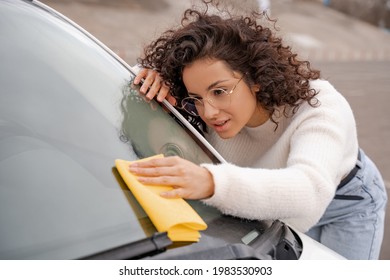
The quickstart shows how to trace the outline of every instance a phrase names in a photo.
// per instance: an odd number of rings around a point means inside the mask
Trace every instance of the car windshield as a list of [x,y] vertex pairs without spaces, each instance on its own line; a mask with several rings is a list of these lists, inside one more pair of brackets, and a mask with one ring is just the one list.
[[147,216],[124,184],[114,167],[115,159],[133,160],[158,153],[182,155],[195,162],[211,161],[176,122],[157,102],[145,102],[134,87],[130,86],[133,75],[125,65],[92,39],[57,15],[26,2],[0,1],[0,50],[1,56],[0,73],[0,259],[75,259],[150,236],[155,230]]

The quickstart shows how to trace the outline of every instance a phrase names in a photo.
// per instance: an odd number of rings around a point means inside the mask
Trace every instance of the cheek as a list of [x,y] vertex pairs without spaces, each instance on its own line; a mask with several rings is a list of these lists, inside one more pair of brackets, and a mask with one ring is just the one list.
[[247,93],[245,97],[243,97],[236,102],[236,106],[234,106],[234,112],[238,117],[244,121],[247,121],[253,114],[256,109],[257,105],[256,97],[251,94],[252,93]]

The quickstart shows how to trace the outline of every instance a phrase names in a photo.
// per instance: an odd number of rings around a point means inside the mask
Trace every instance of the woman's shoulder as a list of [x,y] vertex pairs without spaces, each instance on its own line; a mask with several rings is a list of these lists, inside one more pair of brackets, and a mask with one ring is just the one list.
[[341,103],[340,105],[349,107],[348,101],[346,99],[329,81],[320,79],[316,79],[318,80],[314,80],[310,81],[310,88],[314,89],[317,93],[316,97],[319,101],[319,102],[320,107],[322,103],[323,106],[330,105],[334,105],[334,103]]
[[354,123],[354,117],[352,109],[348,101],[329,81],[319,79],[310,81],[310,87],[316,91],[317,95],[315,96],[316,100],[312,102],[313,106],[307,102],[302,103],[299,108],[296,112],[292,117],[291,121],[294,122],[294,121],[301,122],[308,119],[323,120],[329,120],[336,123],[343,122]]
[[329,81],[321,79],[317,79],[315,80],[311,80],[310,83],[310,88],[314,89],[320,93],[328,93],[332,92],[335,93],[339,93],[336,89]]
[[349,103],[345,97],[328,81],[324,80],[314,80],[310,82],[310,87],[315,90],[316,90],[317,94],[315,97],[317,101],[314,106],[313,106],[306,102],[302,103],[298,110],[293,116],[291,121],[296,121],[300,122],[305,121],[308,119],[325,121],[329,121],[333,123],[346,123],[348,126],[355,123],[354,116],[352,109]]

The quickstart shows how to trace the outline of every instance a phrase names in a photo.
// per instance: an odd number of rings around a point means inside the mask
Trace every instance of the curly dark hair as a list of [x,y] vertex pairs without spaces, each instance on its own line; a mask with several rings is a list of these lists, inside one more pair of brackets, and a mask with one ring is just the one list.
[[264,109],[268,111],[272,121],[277,125],[276,121],[272,117],[274,112],[283,106],[283,112],[286,117],[295,114],[301,104],[306,101],[313,107],[319,103],[316,97],[317,92],[309,87],[309,81],[320,78],[320,71],[311,69],[309,62],[299,60],[297,54],[292,52],[291,47],[283,45],[281,38],[276,36],[270,27],[265,26],[259,24],[260,19],[265,19],[276,30],[275,26],[276,20],[272,20],[266,15],[253,12],[247,16],[234,16],[228,12],[219,10],[219,14],[209,14],[209,6],[211,1],[203,1],[206,6],[205,10],[201,11],[194,8],[186,10],[183,15],[180,26],[168,30],[144,49],[144,57],[137,60],[144,67],[154,69],[159,72],[162,78],[171,88],[171,93],[179,102],[188,95],[182,79],[183,69],[195,61],[204,58],[210,58],[225,61],[233,71],[237,71],[246,74],[244,79],[249,85],[260,84],[260,90],[256,92],[257,100]]

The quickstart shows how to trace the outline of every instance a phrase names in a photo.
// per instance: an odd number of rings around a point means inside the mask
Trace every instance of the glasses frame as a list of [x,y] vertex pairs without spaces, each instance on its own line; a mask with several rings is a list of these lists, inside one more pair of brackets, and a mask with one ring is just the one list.
[[[199,114],[196,107],[195,102],[192,102],[193,106],[194,106],[194,110],[187,109],[186,106],[191,103],[187,101],[189,103],[186,103],[186,100],[193,100],[197,101],[203,105],[204,107],[204,101],[196,97],[192,97],[188,96],[181,101],[181,107],[178,108],[185,110],[188,114],[189,114],[193,116],[199,116]],[[234,92],[238,85],[244,77],[246,75],[242,75],[241,77],[229,92],[224,93],[231,98],[231,96]],[[209,104],[215,108],[219,108],[214,105],[212,100],[208,97],[206,99]],[[223,89],[219,89],[224,91],[226,91]],[[230,102],[229,105],[230,107]]]

